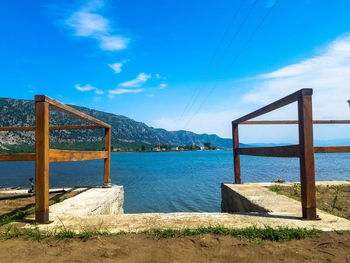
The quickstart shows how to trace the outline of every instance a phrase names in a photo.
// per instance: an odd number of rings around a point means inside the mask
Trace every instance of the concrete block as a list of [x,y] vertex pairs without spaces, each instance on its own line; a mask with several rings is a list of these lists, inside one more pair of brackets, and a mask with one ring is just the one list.
[[109,188],[104,188],[100,187],[92,188],[60,203],[55,204],[50,207],[50,219],[54,219],[58,217],[84,216],[107,215],[112,215],[123,214],[124,193],[123,186],[114,185]]
[[249,199],[237,191],[237,189],[231,188],[232,184],[228,184],[222,183],[221,186],[222,201],[221,202],[221,211],[230,213],[235,212],[254,212],[265,213],[269,212],[269,210],[264,208],[264,207],[256,203],[252,199],[252,198]]

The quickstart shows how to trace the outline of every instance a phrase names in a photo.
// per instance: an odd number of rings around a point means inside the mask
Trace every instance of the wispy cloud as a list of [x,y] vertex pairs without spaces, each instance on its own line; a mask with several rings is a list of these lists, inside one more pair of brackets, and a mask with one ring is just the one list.
[[337,39],[331,43],[318,55],[295,64],[290,65],[269,73],[260,76],[261,80],[254,90],[250,92],[243,97],[243,101],[247,103],[255,103],[259,105],[265,104],[297,90],[301,88],[313,88],[314,92],[313,100],[314,112],[315,118],[333,118],[337,119],[342,118],[349,118],[350,113],[347,101],[350,97],[350,90],[349,86],[350,80],[350,36]]
[[83,85],[77,84],[73,87],[78,90],[82,92],[93,91],[95,94],[100,95],[104,94],[105,93],[101,90],[89,84]]
[[100,34],[105,34],[109,29],[109,20],[100,15],[95,13],[91,13],[85,10],[84,10],[73,13],[66,21],[67,25],[71,27],[74,31],[75,36],[86,36],[84,37],[93,36],[97,36]]
[[139,87],[143,85],[147,80],[151,78],[151,74],[140,73],[135,79],[121,83],[120,82],[119,86],[126,87]]
[[168,78],[166,77],[161,75],[157,73],[156,75],[155,73],[155,78],[157,79],[161,79],[165,80]]
[[161,89],[163,89],[167,87],[169,85],[165,83],[161,83],[159,87]]
[[122,50],[126,48],[130,40],[121,36],[104,36],[100,38],[100,48],[107,51],[111,51]]
[[99,1],[95,0],[96,1],[91,1],[87,4],[79,9],[79,10],[72,13],[69,16],[65,21],[65,25],[72,30],[75,36],[83,37],[87,37],[95,39],[99,42],[99,46],[102,50],[111,51],[123,50],[128,46],[130,39],[120,35],[115,35],[113,32],[117,31],[110,25],[112,24],[110,20],[97,12],[104,5],[104,1],[100,0]]
[[138,93],[143,91],[144,89],[140,88],[142,89],[129,89],[119,88],[115,88],[117,89],[109,90],[109,94],[108,97],[110,98],[114,98],[115,95],[119,95],[129,93]]
[[130,89],[116,88],[118,89],[110,90],[109,93],[112,94],[117,95],[127,93],[138,93],[143,91],[145,89]]
[[[232,120],[296,91],[302,88],[312,88],[314,92],[313,99],[313,111],[314,119],[350,119],[350,110],[347,102],[350,98],[350,36],[345,36],[337,39],[325,46],[314,56],[294,64],[286,66],[248,80],[246,86],[254,86],[239,98],[235,97],[235,103],[229,110],[225,111],[202,109],[185,128],[197,132],[215,133],[225,137],[231,137],[230,125]],[[285,142],[298,143],[297,137],[298,133],[297,126],[281,126],[277,125],[257,126],[252,127],[247,125],[240,128],[240,137],[243,142]],[[314,134],[316,140],[325,140],[349,138],[350,127],[343,125],[320,125],[315,127]],[[265,115],[260,119],[297,119],[297,104],[295,103]],[[184,119],[163,116],[154,121],[155,126],[172,130],[184,128],[183,124],[191,115]]]
[[125,62],[115,62],[117,63],[108,64],[109,67],[117,74],[121,73],[122,71],[122,67],[124,63]]

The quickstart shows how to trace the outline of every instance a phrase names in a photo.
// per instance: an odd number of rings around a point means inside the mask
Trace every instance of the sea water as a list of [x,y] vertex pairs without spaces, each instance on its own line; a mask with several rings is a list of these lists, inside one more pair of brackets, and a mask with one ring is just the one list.
[[[118,153],[112,154],[111,167],[111,177],[112,183],[124,186],[125,196],[124,209],[126,213],[163,212],[219,212],[221,199],[220,192],[220,182],[232,182],[234,178],[233,172],[232,151],[199,151],[197,152],[131,153]],[[242,182],[270,182],[276,179],[282,179],[288,181],[299,181],[299,158],[276,158],[241,156]],[[86,186],[101,185],[103,181],[103,160],[63,163],[50,163],[50,187]],[[316,154],[316,180],[350,180],[350,154],[345,152],[340,154]],[[29,178],[34,177],[34,162],[0,162],[0,186],[29,187]]]

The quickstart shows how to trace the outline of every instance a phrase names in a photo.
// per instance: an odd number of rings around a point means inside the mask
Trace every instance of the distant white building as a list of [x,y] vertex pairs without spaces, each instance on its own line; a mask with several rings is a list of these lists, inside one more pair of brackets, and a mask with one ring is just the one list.
[[203,151],[207,148],[203,146],[200,146],[200,150]]
[[174,151],[178,151],[179,149],[179,147],[175,146],[177,147],[172,147],[171,150]]
[[160,147],[155,147],[151,150],[153,151],[160,152],[161,151]]

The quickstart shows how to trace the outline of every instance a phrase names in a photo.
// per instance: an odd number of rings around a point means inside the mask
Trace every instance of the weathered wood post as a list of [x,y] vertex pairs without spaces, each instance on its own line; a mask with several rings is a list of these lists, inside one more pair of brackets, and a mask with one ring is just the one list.
[[235,184],[241,184],[241,177],[240,160],[240,156],[237,152],[237,150],[239,147],[239,141],[238,124],[233,122],[232,123],[232,131],[233,149],[233,154],[234,166]]
[[302,215],[303,219],[310,220],[317,220],[316,209],[315,168],[314,153],[313,127],[312,104],[312,93],[307,95],[301,94],[298,99],[299,144],[300,154],[300,176],[301,186],[302,208]]
[[110,177],[110,172],[111,154],[111,128],[105,128],[105,145],[104,149],[108,152],[108,155],[106,159],[104,159],[104,186],[109,187],[111,182]]
[[41,223],[49,223],[49,103],[44,100],[42,96],[35,96],[36,125],[36,147],[35,180],[35,193],[36,191],[35,198],[36,203],[35,208],[35,218],[36,222]]

